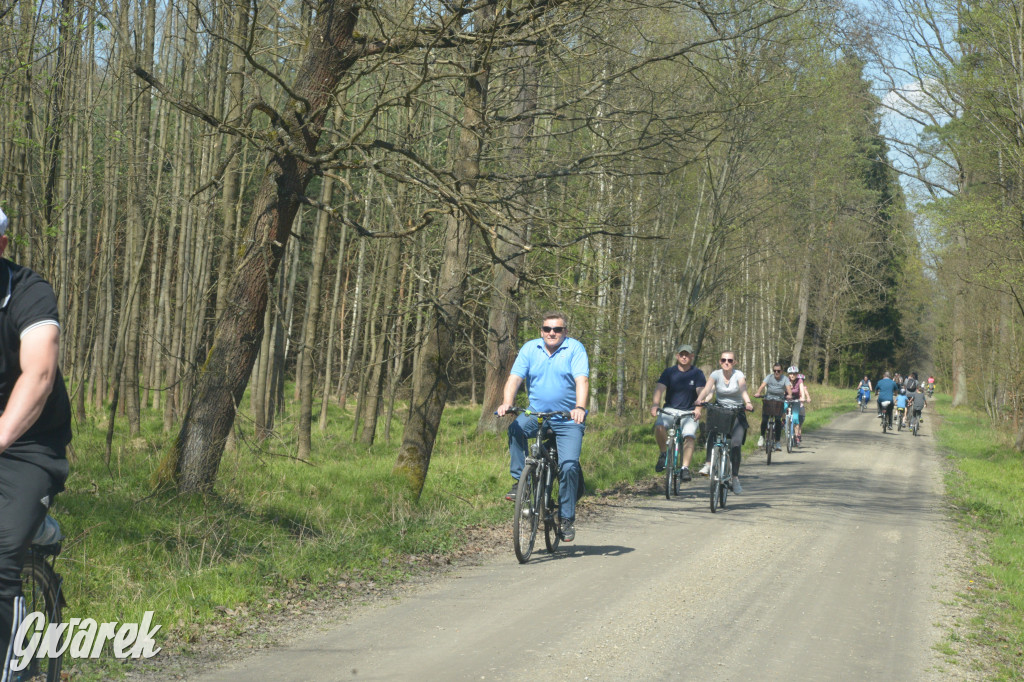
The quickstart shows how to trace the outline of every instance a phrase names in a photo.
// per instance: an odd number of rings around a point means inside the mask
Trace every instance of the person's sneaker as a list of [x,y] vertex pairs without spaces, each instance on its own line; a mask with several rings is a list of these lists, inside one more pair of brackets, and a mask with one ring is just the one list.
[[708,476],[710,473],[710,463],[706,462],[705,463],[698,473],[702,476]]
[[731,485],[733,494],[742,494],[742,487],[738,478],[739,477],[733,477]]
[[655,471],[660,473],[660,472],[664,471],[665,467],[666,453],[662,452],[660,455],[655,468]]
[[511,488],[505,497],[506,500],[513,501],[516,499],[517,490],[518,486],[518,480]]
[[776,442],[775,444],[775,448],[773,448],[777,451],[781,451],[782,449],[782,447],[780,443]]
[[688,467],[684,466],[680,472],[680,480],[683,482],[688,482],[692,480],[692,475]]
[[764,437],[760,435],[757,445],[759,448],[764,446]]
[[563,537],[563,541],[568,542],[573,542],[575,535],[574,520],[564,519],[561,523],[561,532]]

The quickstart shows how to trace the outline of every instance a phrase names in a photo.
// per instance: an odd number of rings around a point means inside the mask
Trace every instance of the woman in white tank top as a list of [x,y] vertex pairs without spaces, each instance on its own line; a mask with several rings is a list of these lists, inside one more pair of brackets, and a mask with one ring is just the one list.
[[[712,372],[706,385],[698,395],[694,418],[700,420],[700,406],[714,393],[718,404],[724,407],[735,408],[743,407],[748,411],[753,411],[753,406],[747,391],[745,376],[735,368],[735,353],[724,350],[719,359],[720,368]],[[738,476],[741,458],[741,450],[748,428],[748,422],[744,413],[740,413],[730,436],[730,445],[732,464],[732,488],[734,493],[739,494],[742,490]],[[709,466],[707,462],[699,473],[707,475]]]

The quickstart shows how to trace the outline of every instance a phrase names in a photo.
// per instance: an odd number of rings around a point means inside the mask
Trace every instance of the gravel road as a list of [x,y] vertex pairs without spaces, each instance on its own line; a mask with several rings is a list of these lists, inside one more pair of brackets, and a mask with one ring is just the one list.
[[702,679],[729,680],[969,680],[973,675],[941,657],[933,648],[947,634],[951,595],[961,590],[962,549],[942,499],[942,469],[927,422],[919,438],[907,432],[883,435],[873,413],[847,413],[808,437],[794,454],[778,453],[766,467],[763,454],[749,457],[742,466],[743,496],[730,495],[727,508],[713,515],[708,506],[706,478],[685,485],[679,498],[649,497],[595,521],[577,523],[577,540],[552,556],[541,550],[525,565],[518,564],[510,548],[481,565],[459,569],[390,601],[359,608],[344,622],[278,649],[227,664],[194,679],[256,682],[263,680],[609,680]]

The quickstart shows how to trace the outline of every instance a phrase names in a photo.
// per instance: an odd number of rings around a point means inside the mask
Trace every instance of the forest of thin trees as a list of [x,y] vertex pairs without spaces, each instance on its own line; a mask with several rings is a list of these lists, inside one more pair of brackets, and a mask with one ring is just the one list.
[[[105,427],[122,418],[137,432],[144,409],[155,410],[178,439],[165,471],[183,490],[208,490],[238,430],[267,438],[289,405],[297,406],[298,458],[310,456],[310,431],[326,428],[328,403],[349,410],[357,442],[402,434],[395,470],[421,489],[444,406],[453,401],[481,404],[480,430],[498,428],[490,415],[517,349],[535,330],[539,311],[561,307],[591,356],[591,410],[637,416],[675,343],[694,343],[700,363],[722,348],[734,349],[746,373],[759,376],[776,360],[798,364],[812,380],[849,385],[862,374],[933,368],[947,374],[1000,410],[1020,412],[1021,252],[1022,56],[989,37],[1013,23],[950,31],[932,54],[903,23],[865,31],[871,15],[838,2],[733,0],[188,1],[0,1],[0,204],[11,217],[12,259],[45,274],[58,294],[63,327],[62,363],[79,423]],[[887,93],[907,89],[909,73],[935,101],[898,106]],[[913,136],[895,136],[884,123],[896,114],[918,120]],[[932,193],[908,208],[901,173]],[[993,79],[1008,102],[983,95]],[[919,167],[890,161],[901,151]],[[987,349],[1005,365],[986,364]]]

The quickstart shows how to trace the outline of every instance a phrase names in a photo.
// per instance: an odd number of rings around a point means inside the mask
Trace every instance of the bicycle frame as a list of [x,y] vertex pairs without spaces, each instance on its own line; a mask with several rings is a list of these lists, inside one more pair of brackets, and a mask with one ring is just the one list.
[[549,552],[554,552],[563,537],[560,526],[560,505],[554,494],[554,484],[559,472],[557,447],[553,432],[547,424],[551,417],[560,416],[571,418],[567,411],[533,413],[527,410],[513,408],[507,414],[527,414],[537,419],[539,429],[525,461],[518,485],[513,523],[513,543],[516,556],[520,563],[525,563],[532,553],[539,524],[544,521],[545,545]]
[[665,493],[666,499],[670,499],[672,494],[679,495],[679,479],[681,475],[682,463],[681,450],[684,440],[681,434],[681,424],[684,419],[693,415],[693,410],[681,412],[674,410],[670,412],[665,409],[658,409],[659,413],[673,418],[671,425],[666,429],[668,441],[671,445],[666,451],[665,466]]
[[[731,456],[729,450],[729,446],[731,435],[731,428],[727,434],[717,430],[713,433],[714,438],[711,450],[709,473],[710,483],[709,487],[711,512],[715,513],[718,507],[725,508],[729,489],[731,489],[732,467]],[[734,415],[732,424],[734,425],[740,408],[716,408],[720,409],[731,409]]]

